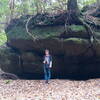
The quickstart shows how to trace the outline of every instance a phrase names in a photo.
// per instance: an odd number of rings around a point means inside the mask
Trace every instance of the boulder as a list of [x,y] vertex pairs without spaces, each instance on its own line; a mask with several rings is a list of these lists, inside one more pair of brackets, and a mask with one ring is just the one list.
[[4,72],[15,73],[13,74],[18,74],[22,73],[21,66],[20,68],[19,61],[19,57],[16,53],[12,52],[12,49],[6,46],[0,46],[0,69],[4,71]]
[[[20,51],[36,51],[41,53],[43,53],[44,49],[48,48],[48,49],[50,49],[51,52],[53,55],[61,55],[61,54],[64,54],[64,53],[69,51],[70,52],[70,50],[69,49],[71,49],[72,51],[74,51],[75,48],[79,49],[78,51],[79,51],[79,55],[82,49],[84,48],[84,49],[90,45],[88,41],[90,37],[89,36],[84,26],[81,25],[71,25],[71,26],[69,26],[69,29],[72,31],[70,33],[66,33],[64,34],[64,33],[66,30],[64,25],[55,25],[55,26],[49,26],[47,25],[47,26],[36,26],[35,28],[31,29],[31,33],[33,36],[36,36],[39,39],[34,41],[32,38],[27,32],[25,27],[25,21],[28,19],[25,17],[26,19],[23,18],[23,19],[21,18],[20,19],[14,19],[14,20],[12,20],[12,22],[8,25],[8,27],[6,28],[6,30],[5,30],[7,34],[7,38],[8,38],[7,44],[11,47],[12,47]],[[84,44],[82,46],[80,44]],[[80,50],[79,48],[83,48]],[[79,48],[77,48],[77,45]],[[72,49],[70,47],[73,47]],[[67,51],[65,51],[65,48]],[[72,52],[75,53],[75,52]]]
[[[1,61],[0,67],[4,70],[8,72],[16,73],[17,74],[33,74],[32,78],[34,78],[38,76],[40,77],[42,76],[43,78],[43,62],[42,64],[44,51],[46,48],[49,49],[53,57],[53,65],[52,72],[53,78],[62,78],[66,77],[70,78],[91,77],[96,76],[94,75],[100,76],[100,43],[98,42],[92,44],[92,47],[89,39],[90,37],[87,31],[84,26],[80,25],[71,25],[66,27],[71,31],[67,32],[66,33],[66,28],[64,24],[62,25],[38,25],[34,26],[34,22],[33,25],[31,22],[32,27],[31,28],[29,27],[31,34],[32,35],[37,37],[37,40],[33,40],[33,38],[27,33],[25,25],[27,21],[27,19],[31,16],[25,17],[25,16],[18,19],[13,19],[10,24],[6,27],[5,31],[7,36],[7,45],[15,52],[10,51],[6,48],[2,48],[1,51],[2,52],[0,55],[1,59],[0,63]],[[98,40],[99,41],[100,34],[95,33],[96,36]]]

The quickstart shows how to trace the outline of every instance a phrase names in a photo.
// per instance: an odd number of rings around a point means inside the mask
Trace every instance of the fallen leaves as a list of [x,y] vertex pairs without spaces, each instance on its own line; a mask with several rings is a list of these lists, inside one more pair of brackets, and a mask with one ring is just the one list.
[[[9,84],[5,84],[5,80],[0,80],[0,100],[100,100],[100,87],[99,82],[100,84],[100,79],[97,79],[85,81],[77,81],[63,80],[59,80],[55,79],[57,80],[50,80],[50,82],[49,84],[45,84],[44,80],[14,80],[10,82],[9,83]],[[8,81],[6,82],[8,83]]]

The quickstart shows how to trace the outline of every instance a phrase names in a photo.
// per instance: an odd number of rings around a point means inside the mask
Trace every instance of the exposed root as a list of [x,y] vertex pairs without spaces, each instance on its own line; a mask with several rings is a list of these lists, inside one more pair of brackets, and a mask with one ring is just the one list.
[[86,48],[86,50],[80,54],[78,55],[81,56],[87,53],[90,48],[93,52],[93,56],[96,56],[96,51],[94,45],[95,42],[96,44],[97,40],[92,29],[91,30],[91,26],[86,23],[85,20],[86,19],[80,19],[82,22],[87,31],[88,34],[90,38],[89,41],[90,44],[88,48]]
[[15,80],[20,78],[16,75],[11,73],[9,73],[5,72],[0,69],[0,79],[14,79]]
[[27,21],[26,26],[26,30],[29,36],[33,38],[31,39],[34,41],[38,38],[34,35],[32,35],[34,34],[30,32],[28,26],[30,21],[33,17],[32,15]]
[[3,79],[13,79],[14,80],[19,79],[18,76],[15,75],[10,73],[4,73],[0,75],[0,78]]

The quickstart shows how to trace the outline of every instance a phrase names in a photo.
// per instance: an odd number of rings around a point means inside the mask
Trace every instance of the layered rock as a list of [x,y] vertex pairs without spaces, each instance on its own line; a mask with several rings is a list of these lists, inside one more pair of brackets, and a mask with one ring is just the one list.
[[16,53],[12,52],[12,49],[6,46],[1,46],[0,49],[0,69],[4,71],[5,72],[14,73],[15,74],[22,73],[22,72],[19,62],[19,57]]
[[[46,48],[49,49],[53,57],[53,66],[52,71],[53,77],[58,77],[58,78],[62,76],[63,78],[66,77],[73,77],[80,78],[80,76],[85,77],[93,77],[94,75],[99,76],[100,70],[100,43],[98,42],[93,42],[91,47],[91,44],[89,40],[90,38],[90,36],[84,26],[80,25],[72,25],[65,27],[65,24],[63,23],[62,22],[60,26],[56,21],[56,24],[48,23],[51,25],[44,24],[40,25],[34,25],[33,20],[32,18],[31,20],[31,24],[28,25],[30,25],[29,28],[31,35],[36,36],[38,39],[34,41],[32,37],[27,33],[25,24],[26,26],[27,21],[30,16],[24,16],[18,19],[13,19],[10,24],[9,24],[5,30],[8,38],[7,44],[13,51],[13,53],[9,51],[3,55],[0,55],[0,58],[2,58],[1,62],[9,61],[7,62],[10,62],[6,64],[6,63],[0,65],[2,69],[3,69],[8,72],[10,71],[10,72],[18,74],[33,74],[33,78],[37,76],[43,76],[43,63],[42,65],[44,51]],[[99,41],[100,36],[99,33],[99,29],[96,33],[95,31],[95,35]],[[70,31],[68,32],[65,30],[69,29]],[[6,61],[3,61],[3,57],[4,59]]]

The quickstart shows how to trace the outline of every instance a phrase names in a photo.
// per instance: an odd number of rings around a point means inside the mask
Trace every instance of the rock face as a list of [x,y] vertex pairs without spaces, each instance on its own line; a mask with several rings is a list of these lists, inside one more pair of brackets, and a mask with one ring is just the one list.
[[21,68],[19,64],[19,58],[17,54],[11,51],[12,49],[8,47],[4,46],[1,46],[0,49],[0,69],[4,71],[5,72],[13,73],[17,74],[18,73],[22,73],[21,70]]
[[[37,36],[38,40],[33,41],[32,37],[27,33],[26,28],[25,26],[27,21],[30,16],[24,16],[18,19],[13,19],[10,24],[9,24],[5,30],[8,38],[7,44],[10,48],[10,50],[7,49],[9,48],[2,48],[6,50],[1,51],[3,50],[0,48],[1,52],[6,51],[8,52],[6,53],[1,53],[0,56],[1,60],[0,61],[1,62],[0,67],[4,70],[8,72],[11,72],[19,75],[26,74],[33,74],[32,78],[38,77],[43,77],[43,63],[42,65],[44,51],[46,48],[49,49],[53,57],[53,65],[52,72],[53,78],[78,78],[76,79],[83,78],[87,78],[96,76],[96,77],[100,76],[100,43],[98,42],[92,44],[92,48],[89,39],[90,37],[87,31],[84,26],[80,25],[71,25],[66,27],[70,30],[70,33],[66,32],[66,28],[64,24],[58,25],[36,25],[34,28],[34,22],[33,24],[31,23],[31,27],[29,29],[32,35]],[[99,35],[100,30],[98,30],[95,34],[99,42],[100,33]],[[32,18],[31,22],[33,21],[33,19]]]

